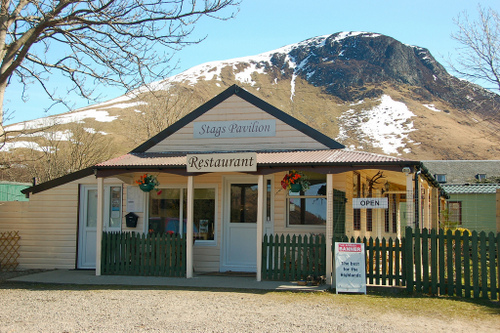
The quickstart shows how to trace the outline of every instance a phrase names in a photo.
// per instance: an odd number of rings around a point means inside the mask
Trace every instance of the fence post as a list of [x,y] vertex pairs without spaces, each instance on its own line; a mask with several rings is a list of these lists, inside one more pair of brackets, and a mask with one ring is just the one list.
[[405,270],[406,283],[407,291],[412,292],[413,290],[414,281],[413,276],[414,276],[413,265],[413,233],[411,227],[406,227],[405,232],[405,248],[404,252]]
[[497,256],[495,253],[495,238],[493,232],[490,232],[488,235],[489,250],[490,272],[490,299],[492,300],[497,298],[496,272],[495,267],[496,269],[495,261],[498,260],[498,255],[500,255],[500,252]]
[[422,274],[422,290],[424,293],[428,293],[430,285],[429,280],[429,236],[428,229],[424,228],[422,232],[421,239],[421,254]]
[[464,281],[465,297],[468,298],[470,297],[471,289],[471,285],[470,264],[470,243],[469,234],[467,230],[465,230],[462,237],[463,237],[463,245],[464,261],[463,259],[464,267]]
[[[496,259],[497,273],[497,290],[500,294],[500,232],[498,232],[496,237],[497,253]],[[500,193],[500,189],[497,189],[497,193]],[[500,295],[499,293],[498,298],[500,301]],[[497,206],[497,210],[498,208],[500,206]]]
[[438,292],[437,288],[438,274],[437,268],[438,266],[437,262],[438,260],[437,237],[436,233],[436,229],[432,229],[431,232],[431,290],[432,294],[436,295]]
[[462,271],[461,267],[462,257],[462,238],[459,230],[455,230],[455,275],[456,283],[455,281],[456,287],[456,296],[461,297],[462,297]]
[[487,277],[488,273],[486,252],[486,234],[483,230],[480,234],[480,255],[481,277],[481,294],[482,298],[488,298],[488,279]]
[[268,235],[266,234],[265,233],[263,237],[262,248],[262,260],[261,275],[263,280],[264,280],[268,279],[267,272],[268,268],[268,254],[267,250],[268,246]]

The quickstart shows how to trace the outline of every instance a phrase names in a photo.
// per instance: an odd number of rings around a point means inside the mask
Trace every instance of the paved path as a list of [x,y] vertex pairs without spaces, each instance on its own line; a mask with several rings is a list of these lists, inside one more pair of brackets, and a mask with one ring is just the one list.
[[273,281],[265,281],[257,282],[255,277],[232,276],[216,275],[197,275],[191,279],[181,278],[157,277],[127,276],[112,275],[95,276],[95,270],[55,270],[21,276],[10,279],[9,281],[56,284],[108,285],[154,286],[196,287],[205,288],[229,288],[240,289],[273,290],[308,291],[323,291],[329,287],[328,285],[314,286],[299,286],[295,283],[291,282]]

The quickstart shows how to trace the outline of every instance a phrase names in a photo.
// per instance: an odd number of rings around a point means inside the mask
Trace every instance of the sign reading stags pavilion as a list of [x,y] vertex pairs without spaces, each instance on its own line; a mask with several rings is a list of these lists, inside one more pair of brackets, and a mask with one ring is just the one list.
[[193,122],[193,137],[198,139],[201,138],[230,138],[253,137],[272,137],[276,135],[276,120],[235,120],[233,121],[223,121],[201,122]]
[[235,172],[243,172],[256,171],[257,169],[256,153],[232,153],[210,154],[187,154],[187,172],[226,172],[230,171]]

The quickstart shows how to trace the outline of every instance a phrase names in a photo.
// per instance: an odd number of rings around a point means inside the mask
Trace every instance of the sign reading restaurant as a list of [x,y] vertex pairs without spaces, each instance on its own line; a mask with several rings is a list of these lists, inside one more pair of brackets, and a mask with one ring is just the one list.
[[272,137],[276,135],[276,121],[274,120],[245,120],[223,121],[201,122],[193,122],[193,136],[198,139],[209,138],[230,138],[253,137]]
[[248,153],[231,153],[209,154],[187,154],[187,172],[226,172],[230,171],[235,172],[243,172],[256,171],[257,169],[256,153],[254,152]]

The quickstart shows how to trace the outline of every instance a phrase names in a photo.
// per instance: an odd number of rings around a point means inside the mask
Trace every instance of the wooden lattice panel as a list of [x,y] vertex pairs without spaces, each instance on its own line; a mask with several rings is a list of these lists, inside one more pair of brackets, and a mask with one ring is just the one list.
[[19,241],[20,237],[18,231],[12,231],[8,232],[0,232],[0,271],[15,271],[19,264],[17,260],[19,257]]

